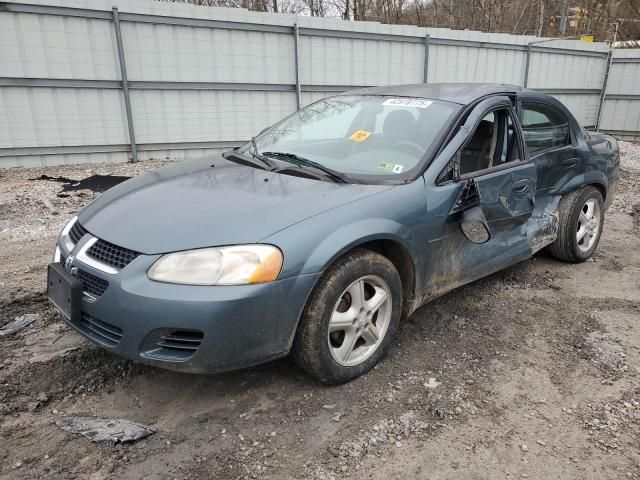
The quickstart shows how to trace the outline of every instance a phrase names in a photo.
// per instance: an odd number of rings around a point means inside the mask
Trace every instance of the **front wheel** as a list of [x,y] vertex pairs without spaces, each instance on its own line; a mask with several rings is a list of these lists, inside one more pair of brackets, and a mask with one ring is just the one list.
[[587,186],[569,193],[562,198],[559,208],[559,227],[557,240],[548,248],[552,255],[561,260],[574,263],[579,263],[588,259],[594,252],[599,242],[604,222],[604,204],[602,196],[599,190],[592,186]]
[[385,354],[399,323],[402,304],[402,290],[400,276],[392,263],[385,257],[368,250],[360,249],[342,257],[325,273],[313,293],[303,313],[293,344],[292,353],[295,360],[303,369],[324,383],[337,384],[348,382],[370,370]]

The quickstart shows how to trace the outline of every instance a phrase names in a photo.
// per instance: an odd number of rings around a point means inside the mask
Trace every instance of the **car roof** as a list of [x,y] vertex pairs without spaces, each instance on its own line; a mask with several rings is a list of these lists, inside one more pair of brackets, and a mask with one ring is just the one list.
[[490,95],[503,94],[513,94],[526,91],[534,93],[519,86],[507,84],[477,83],[433,83],[431,84],[412,84],[362,88],[345,92],[341,95],[375,95],[425,98],[456,103],[462,105],[468,105],[483,97]]

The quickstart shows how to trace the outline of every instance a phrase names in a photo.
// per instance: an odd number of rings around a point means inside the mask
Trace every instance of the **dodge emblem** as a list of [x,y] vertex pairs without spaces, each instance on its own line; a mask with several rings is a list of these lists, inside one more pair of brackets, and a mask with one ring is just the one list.
[[66,271],[69,272],[70,272],[72,264],[75,258],[73,255],[70,255],[66,258],[64,266]]

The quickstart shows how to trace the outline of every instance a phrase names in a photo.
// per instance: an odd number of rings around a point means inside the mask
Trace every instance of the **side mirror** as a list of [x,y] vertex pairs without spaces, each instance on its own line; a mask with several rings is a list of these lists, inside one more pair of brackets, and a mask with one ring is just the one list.
[[463,212],[460,226],[463,234],[471,243],[482,244],[488,242],[491,237],[489,227],[481,207],[478,205]]

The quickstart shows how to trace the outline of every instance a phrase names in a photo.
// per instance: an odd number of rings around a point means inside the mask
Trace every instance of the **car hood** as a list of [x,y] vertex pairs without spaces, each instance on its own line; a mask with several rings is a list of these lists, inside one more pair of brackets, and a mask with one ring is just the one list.
[[228,161],[220,155],[187,162],[153,171],[128,180],[107,191],[84,209],[79,215],[79,221],[91,234],[114,244],[147,254],[155,254],[210,246],[258,242],[279,230],[318,214],[356,200],[393,188],[387,185],[342,184],[270,172]]

